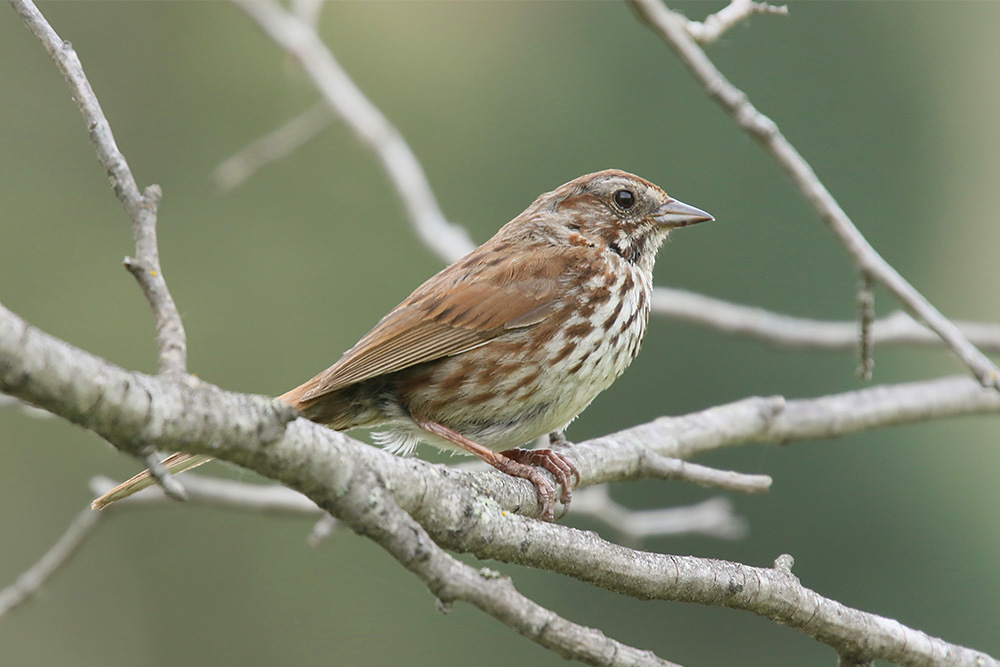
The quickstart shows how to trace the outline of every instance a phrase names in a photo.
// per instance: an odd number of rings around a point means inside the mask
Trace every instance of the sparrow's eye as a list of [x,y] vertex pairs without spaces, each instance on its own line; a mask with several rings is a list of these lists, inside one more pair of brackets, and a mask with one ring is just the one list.
[[617,190],[613,195],[613,199],[616,205],[622,209],[630,209],[635,203],[636,199],[634,194],[632,191],[625,189]]

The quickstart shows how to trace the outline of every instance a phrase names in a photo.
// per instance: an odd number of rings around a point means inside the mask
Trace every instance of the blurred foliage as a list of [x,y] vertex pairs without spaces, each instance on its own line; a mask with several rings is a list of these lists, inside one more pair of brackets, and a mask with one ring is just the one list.
[[[619,3],[353,3],[333,3],[322,12],[322,34],[357,83],[399,128],[422,161],[446,214],[482,242],[541,193],[583,173],[613,166],[635,171],[716,216],[719,222],[679,232],[661,254],[656,281],[795,314],[827,318],[852,318],[856,275],[844,253],[775,166],[696,86],[669,50]],[[40,5],[60,35],[73,42],[140,185],[163,186],[160,230],[163,267],[188,328],[191,371],[228,389],[278,394],[326,366],[440,265],[417,241],[377,160],[339,123],[287,160],[271,165],[234,193],[217,192],[209,173],[223,159],[313,103],[318,96],[298,68],[229,3],[63,2]],[[995,272],[999,232],[992,197],[1000,185],[1000,3],[792,3],[788,17],[754,17],[707,50],[725,74],[780,125],[877,248],[942,309],[952,316],[996,321],[1000,307]],[[116,516],[30,605],[0,623],[0,663],[14,665],[337,664],[530,665],[562,662],[465,605],[443,616],[424,587],[368,542],[343,532],[315,550],[305,545],[310,523],[180,507]],[[703,462],[775,476],[769,496],[733,499],[753,530],[738,544],[698,538],[652,540],[647,548],[766,564],[790,552],[804,584],[849,605],[890,617],[948,640],[1000,655],[1000,548],[997,419],[979,418],[897,428],[829,442],[718,452]],[[0,300],[34,325],[131,369],[155,370],[151,320],[139,291],[118,262],[133,249],[128,223],[97,165],[81,119],[54,65],[11,10],[0,11]],[[854,355],[779,351],[665,320],[653,320],[641,361],[573,425],[570,438],[587,438],[666,414],[677,414],[755,394],[811,396],[859,387]],[[814,641],[745,613],[675,604],[639,603],[551,574],[500,565],[522,591],[572,619],[686,665],[832,664],[833,654]],[[0,410],[0,524],[3,534],[0,587],[12,581],[46,550],[90,497],[86,481],[94,474],[130,475],[138,466],[73,425]],[[878,350],[876,383],[963,372],[944,351]],[[637,508],[696,501],[712,493],[672,483],[643,482],[615,488],[616,496]],[[679,8],[698,19],[724,3],[685,3]],[[896,306],[881,292],[876,304],[883,315]]]

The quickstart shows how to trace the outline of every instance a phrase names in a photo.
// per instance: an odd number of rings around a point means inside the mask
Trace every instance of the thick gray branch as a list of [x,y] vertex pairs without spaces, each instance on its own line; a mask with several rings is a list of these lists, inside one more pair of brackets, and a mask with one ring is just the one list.
[[[844,660],[859,662],[879,657],[903,664],[998,664],[988,656],[932,638],[892,621],[840,605],[801,586],[790,571],[790,559],[783,557],[773,569],[639,552],[602,541],[594,535],[514,516],[511,512],[538,513],[531,485],[494,473],[466,474],[413,460],[400,460],[302,420],[274,399],[229,393],[178,372],[159,377],[127,372],[34,329],[0,306],[0,389],[89,428],[130,453],[159,447],[215,456],[241,464],[303,492],[317,504],[383,546],[426,583],[444,603],[466,600],[560,654],[595,664],[670,664],[609,639],[598,631],[573,624],[517,594],[507,580],[467,567],[444,553],[442,547],[558,571],[628,595],[714,604],[749,610],[795,628],[833,646]],[[588,483],[649,475],[694,477],[704,482],[758,488],[768,481],[663,461],[741,442],[773,442],[838,435],[872,427],[955,414],[998,411],[999,397],[962,380],[946,380],[786,403],[782,398],[752,399],[681,418],[664,419],[574,447],[569,453]],[[427,242],[449,260],[468,238],[443,218],[415,158],[401,137],[355,87],[309,26],[274,3],[240,3],[270,35],[301,61],[329,102],[377,151]],[[71,47],[50,28],[29,0],[10,1],[50,52],[72,89],[113,187],[133,221],[137,259],[125,262],[142,286],[157,316],[161,371],[184,371],[184,333],[160,270],[155,233],[158,187],[140,193]],[[935,319],[945,320],[872,250],[838,207],[824,214],[865,271],[875,275],[947,340],[985,383],[997,383],[996,367],[983,367],[963,339]],[[818,206],[836,204],[817,181],[807,195]],[[761,140],[782,139],[760,114],[746,122],[763,127]],[[52,563],[72,553],[75,536],[71,530]],[[733,110],[757,113],[747,104]]]
[[[412,459],[400,459],[294,416],[288,407],[270,398],[230,393],[191,378],[130,373],[33,328],[0,305],[0,390],[38,405],[94,431],[114,443],[145,441],[163,448],[212,455],[235,462],[297,490],[359,531],[384,531],[387,525],[370,525],[357,515],[357,498],[393,498],[442,547],[561,572],[627,595],[720,605],[751,611],[804,632],[834,647],[842,655],[884,659],[907,665],[1000,664],[988,656],[933,638],[888,619],[849,608],[801,586],[788,572],[704,559],[644,553],[605,542],[593,534],[515,516],[512,512],[537,514],[536,493],[529,483],[494,473],[464,473]],[[626,478],[641,467],[650,453],[685,459],[701,451],[748,442],[775,442],[835,436],[876,427],[953,415],[1000,412],[1000,396],[965,377],[877,388],[809,400],[787,401],[779,398],[753,398],[680,418],[667,418],[573,446],[568,452],[587,484]]]
[[555,651],[564,657],[595,665],[675,665],[647,651],[641,651],[608,638],[601,631],[572,623],[518,593],[509,579],[485,568],[477,570],[448,555],[415,519],[397,505],[383,480],[378,479],[374,471],[360,469],[350,485],[330,509],[355,531],[368,537],[390,552],[397,560],[424,582],[446,608],[456,601],[463,601],[473,605],[536,642]]
[[[517,532],[485,522],[469,526],[468,532],[453,533],[451,548],[474,549],[478,556],[558,571],[609,590],[639,598],[694,602],[750,611],[797,630],[833,647],[840,654],[869,660],[879,659],[902,665],[998,666],[1000,662],[986,654],[948,643],[905,626],[895,620],[853,609],[802,586],[786,567],[762,568],[722,561],[635,551],[605,541],[593,533],[580,533],[542,522],[524,521],[517,524]],[[778,562],[791,561],[786,556]]]

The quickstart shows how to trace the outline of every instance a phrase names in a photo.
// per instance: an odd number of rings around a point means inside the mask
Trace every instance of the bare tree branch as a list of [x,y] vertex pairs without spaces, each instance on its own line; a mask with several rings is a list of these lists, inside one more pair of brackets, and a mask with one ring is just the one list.
[[[158,185],[151,185],[143,192],[141,212],[134,217],[133,230],[136,246],[136,258],[126,257],[123,261],[124,266],[137,280],[153,311],[156,325],[160,373],[184,373],[187,369],[187,358],[186,335],[179,313],[167,286],[160,264],[156,227],[157,223],[157,208],[163,192]],[[163,478],[156,478],[159,483]]]
[[213,172],[213,179],[222,190],[230,190],[240,185],[257,171],[271,162],[284,158],[298,148],[306,143],[331,124],[335,116],[328,105],[324,100],[303,112],[272,132],[252,142],[239,152],[222,162]]
[[[129,372],[33,328],[0,304],[0,391],[19,397],[92,430],[120,448],[129,448],[138,440],[196,454],[211,454],[256,470],[261,462],[243,457],[271,456],[252,441],[265,443],[289,437],[284,425],[297,416],[291,408],[275,399],[226,392],[190,376],[174,379]],[[952,416],[1000,413],[1000,396],[965,378],[954,377],[922,382],[881,386],[811,399],[787,400],[782,397],[750,398],[679,417],[665,417],[609,435],[575,444],[564,452],[578,468],[584,486],[643,477],[650,454],[686,460],[702,452],[749,443],[785,444],[793,441],[835,437],[876,428]],[[448,471],[472,484],[482,481],[490,487],[490,495],[503,506],[530,515],[539,508],[532,484],[494,472],[470,473]],[[317,450],[345,443],[391,467],[382,473],[398,479],[398,491],[413,486],[408,476],[423,463],[410,459],[401,459],[318,426],[309,436],[322,441]],[[328,456],[305,447],[294,454],[300,463],[313,454],[328,461]],[[425,498],[432,494],[421,482],[419,493]],[[264,475],[283,480],[274,469]],[[254,434],[244,442],[237,434]],[[225,408],[233,411],[229,422]],[[237,443],[223,444],[236,437]]]
[[473,249],[474,245],[463,228],[447,221],[440,208],[419,162],[400,133],[364,95],[318,37],[313,27],[287,11],[274,0],[234,0],[264,31],[274,41],[298,61],[313,81],[327,103],[378,156],[400,196],[422,241],[447,263],[451,263]]
[[73,557],[87,538],[91,536],[103,518],[100,513],[92,511],[89,506],[76,516],[66,531],[36,564],[27,570],[11,585],[0,591],[0,619],[33,597],[50,578],[55,573]]
[[10,0],[11,4],[52,57],[67,83],[85,121],[100,162],[107,172],[113,189],[132,221],[133,236],[136,244],[136,259],[125,258],[125,266],[135,276],[152,308],[155,318],[160,372],[186,372],[186,336],[178,311],[167,287],[160,264],[156,235],[156,221],[157,207],[162,194],[159,186],[151,185],[141,194],[124,156],[118,148],[111,129],[72,45],[58,36],[31,0]]
[[290,4],[291,13],[308,25],[314,28],[318,25],[319,19],[325,0],[292,0]]
[[[371,537],[416,574],[445,606],[464,601],[497,618],[527,637],[565,657],[596,665],[658,665],[669,667],[676,664],[611,639],[598,630],[572,623],[519,594],[508,579],[486,569],[476,570],[451,557],[431,541],[422,528],[387,496],[379,507],[369,495],[360,502],[354,529]],[[308,498],[283,487],[266,487],[202,478],[191,474],[184,482],[192,500],[236,509],[295,515],[315,515],[323,512]],[[0,592],[0,617],[33,596],[51,575],[72,556],[106,513],[93,511],[88,508],[71,523],[71,527],[44,558],[20,577],[15,584]],[[163,501],[164,494],[154,492],[133,497],[113,506],[112,513]],[[95,491],[100,491],[111,482],[97,479]],[[381,514],[376,521],[366,515],[374,510]],[[387,512],[393,523],[385,529]],[[372,525],[383,529],[373,532]],[[385,495],[385,487],[377,487]]]
[[[469,526],[469,532],[455,532],[462,537],[456,545],[445,545],[465,550],[478,543],[477,555],[547,569],[558,563],[557,570],[602,588],[643,599],[659,599],[717,605],[749,611],[799,631],[833,647],[839,654],[867,660],[880,659],[901,665],[950,665],[959,666],[1000,665],[999,661],[983,653],[952,644],[907,627],[894,620],[853,609],[802,586],[790,570],[791,557],[780,557],[773,568],[759,568],[721,561],[634,551],[605,541],[593,533],[579,534],[557,525],[524,521],[520,533],[486,522]],[[443,537],[431,532],[435,540],[443,541]],[[423,523],[423,514],[414,516]]]
[[657,479],[686,481],[703,487],[716,488],[744,494],[754,494],[768,492],[773,481],[769,475],[753,475],[717,469],[665,456],[648,455],[642,462],[641,475]]
[[628,0],[640,18],[672,48],[710,96],[731,115],[738,125],[759,142],[789,176],[844,246],[852,259],[861,271],[887,288],[896,298],[945,341],[984,386],[1000,390],[1000,369],[967,340],[960,330],[911,285],[871,246],[816,175],[810,166],[781,133],[775,122],[758,111],[749,101],[746,95],[724,77],[690,35],[687,20],[662,4],[661,0]]
[[[688,462],[672,456],[652,451],[644,452],[636,449],[629,454],[637,457],[636,464],[630,471],[627,478],[619,478],[615,481],[652,479],[682,481],[709,488],[714,488],[742,494],[756,494],[769,492],[773,479],[767,475],[757,475],[734,472]],[[492,471],[491,467],[481,461],[475,460],[450,465],[453,469],[473,472]],[[562,452],[576,452],[578,446],[586,443],[570,443],[565,446],[556,446]],[[548,437],[543,435],[545,446],[549,446]]]
[[[649,537],[694,534],[725,539],[738,539],[747,533],[746,521],[733,513],[732,503],[723,498],[714,498],[689,507],[649,510],[632,510],[613,501],[605,484],[575,492],[570,516],[584,516],[601,522],[614,530],[631,544],[637,544]],[[331,528],[330,516],[304,495],[283,486],[246,483],[191,473],[183,476],[183,486],[189,505],[203,506],[270,515],[320,518],[309,543],[326,539]],[[105,511],[110,512],[168,504],[177,507],[160,489],[152,488],[111,504]],[[99,497],[116,486],[117,482],[105,477],[97,477],[91,480],[90,489]],[[469,466],[458,464],[451,469],[469,470]]]
[[748,529],[747,522],[733,513],[732,503],[724,498],[712,498],[692,506],[638,511],[624,507],[611,499],[608,485],[600,485],[580,491],[574,494],[570,515],[591,517],[604,523],[617,533],[624,543],[635,546],[648,537],[698,534],[721,539],[740,539],[746,536]]
[[[654,287],[651,312],[662,316],[718,330],[727,334],[752,338],[767,344],[785,348],[832,350],[853,350],[858,345],[858,324],[854,322],[823,321],[786,315],[761,308],[738,304],[676,288]],[[942,346],[941,339],[904,312],[897,311],[884,318],[874,320],[871,326],[872,344],[876,346],[903,345]],[[978,346],[991,351],[1000,351],[1000,325],[959,321],[955,324]]]
[[703,22],[688,20],[686,27],[692,38],[698,43],[703,45],[712,43],[719,39],[723,34],[736,25],[747,19],[754,14],[787,14],[787,7],[771,5],[765,2],[756,2],[752,0],[731,0],[730,4],[717,12],[706,17]]
[[165,494],[173,500],[182,501],[187,499],[183,486],[175,480],[170,472],[162,462],[162,455],[153,447],[148,445],[141,448],[139,453],[156,485],[162,489]]
[[[763,309],[739,305],[677,289],[655,288],[652,312],[737,334],[749,336],[784,347],[852,349],[858,345],[857,325],[852,323],[822,322],[772,313]],[[271,3],[240,3],[276,42],[299,59],[330,106],[342,116],[351,115],[353,127],[388,124],[387,120],[368,102],[314,33],[301,43],[296,38],[305,29]],[[281,157],[324,126],[323,114],[314,107],[226,161],[216,171],[216,178],[223,183],[237,182],[267,161]],[[436,204],[432,207],[425,206],[426,197],[413,195],[414,189],[399,186],[402,176],[394,177],[400,196],[406,201],[411,220],[427,246],[446,262],[452,262],[474,248],[467,234],[456,225],[449,224],[456,234],[439,235],[436,224],[443,216]],[[685,29],[714,38],[752,13],[785,13],[786,9],[764,3],[736,0],[701,24],[688,21]],[[878,344],[939,344],[942,340],[904,314],[894,314],[876,323],[874,342]],[[412,152],[390,150],[373,141],[367,141],[383,161],[390,175],[423,171]],[[1000,350],[1000,325],[958,323],[960,330],[978,345],[991,350]],[[402,160],[392,167],[388,161],[393,159]],[[425,177],[419,179],[429,190]]]
[[[441,547],[560,572],[622,594],[726,606],[751,611],[799,630],[835,648],[839,654],[889,660],[904,665],[1000,664],[984,654],[936,639],[891,620],[846,607],[803,587],[788,572],[704,559],[637,552],[601,540],[594,534],[521,518],[510,512],[538,515],[536,490],[527,482],[497,473],[465,473],[391,455],[294,416],[288,407],[272,399],[226,392],[189,376],[150,376],[124,370],[31,327],[0,306],[0,390],[32,402],[92,430],[113,443],[139,438],[164,448],[211,455],[237,463],[300,491],[363,535],[397,535],[395,522],[405,515],[389,506],[396,504],[410,514]],[[749,399],[679,418],[664,418],[609,436],[577,444],[567,452],[586,484],[629,477],[649,452],[682,458],[713,449],[751,442],[786,443],[793,440],[834,436],[887,425],[951,415],[1000,412],[1000,394],[980,387],[969,378],[949,378],[928,382],[874,388],[811,400]],[[523,615],[512,621],[521,632],[528,632]],[[420,540],[419,533],[407,531],[403,537]],[[389,550],[410,548],[383,544]],[[358,499],[380,499],[373,505]]]
[[[505,578],[464,565],[444,552],[446,548],[560,572],[625,595],[719,605],[750,611],[796,629],[835,648],[843,663],[859,664],[880,658],[907,665],[999,665],[993,658],[827,599],[802,586],[791,573],[792,558],[782,555],[771,569],[705,559],[644,553],[606,542],[592,534],[523,518],[540,510],[531,484],[496,473],[462,473],[412,459],[400,459],[298,418],[290,408],[272,399],[226,392],[184,374],[183,329],[179,357],[160,331],[160,377],[128,372],[32,328],[0,305],[0,389],[90,429],[126,452],[145,452],[157,446],[230,460],[304,492],[315,505],[378,543],[421,579],[446,607],[456,600],[469,602],[542,645],[568,657],[595,664],[673,664],[607,638],[600,631],[573,624],[519,594]],[[750,399],[679,418],[664,418],[568,449],[586,484],[648,476],[683,479],[745,491],[766,489],[770,478],[719,471],[678,460],[718,447],[834,436],[886,425],[951,415],[1000,412],[1000,394],[980,388],[965,378],[875,388],[812,400],[786,401],[780,397]],[[417,162],[400,136],[355,88],[309,26],[318,14],[316,3],[306,0],[296,5],[308,19],[300,20],[275,3],[238,2],[277,41],[299,59],[333,106],[376,148],[420,231],[447,260],[469,238],[443,218]],[[155,290],[162,280],[155,240],[155,210],[160,191],[153,185],[141,196],[107,128],[96,148],[115,155],[107,165],[116,191],[132,217],[138,259],[130,262],[158,316],[173,317]],[[29,0],[10,0],[57,60],[71,86],[83,86],[97,105],[71,47],[59,41]],[[30,596],[83,540],[71,530],[34,569],[28,585],[10,589],[14,605]],[[884,282],[898,277],[847,221],[842,237],[863,270]],[[996,368],[973,366],[982,382],[996,385]],[[305,512],[307,507],[286,497],[270,503],[270,508],[287,502],[288,512]],[[90,115],[80,102],[93,136],[104,115]],[[933,327],[959,354],[970,353],[944,331]],[[950,325],[926,300],[915,305],[896,295],[922,315],[921,303]],[[820,202],[829,195],[816,180],[819,191],[806,194]],[[443,230],[454,234],[446,241],[434,238]],[[834,210],[827,224],[839,224]],[[233,507],[251,501],[245,494]]]
[[21,413],[33,418],[44,419],[53,418],[55,415],[34,406],[15,397],[0,394],[0,410],[11,408],[18,409]]
[[[314,518],[322,515],[322,510],[304,495],[283,486],[254,484],[223,479],[194,473],[183,475],[183,485],[188,505],[197,505],[271,515]],[[169,499],[160,489],[150,488],[143,492],[114,503],[100,513],[116,513],[124,510],[168,503]],[[117,482],[105,477],[96,477],[91,480],[90,488],[97,495],[102,495],[116,486]]]
[[[163,193],[158,185],[151,185],[141,194],[125,158],[117,146],[110,126],[70,42],[61,40],[31,0],[10,0],[13,7],[22,17],[29,28],[50,54],[69,86],[86,123],[100,162],[107,171],[113,190],[131,219],[136,252],[136,258],[126,257],[123,263],[139,284],[151,308],[155,320],[158,352],[158,366],[161,373],[185,373],[187,361],[186,335],[179,313],[168,288],[160,265],[156,226],[158,206]],[[180,500],[184,499],[183,488],[174,481],[159,461],[157,451],[146,444],[139,443],[127,451],[145,460],[155,481],[170,496]]]
[[858,375],[865,380],[871,380],[874,365],[873,352],[873,325],[875,318],[874,289],[875,285],[874,280],[868,273],[862,273],[857,298],[859,311],[858,318],[860,326],[859,339],[859,362]]
[[456,601],[463,601],[473,605],[532,640],[564,657],[595,665],[675,665],[647,651],[642,651],[608,638],[601,631],[572,623],[518,593],[509,579],[485,568],[476,570],[451,557],[430,537],[422,526],[396,504],[391,493],[367,470],[368,481],[360,483],[355,479],[337,504],[337,516],[357,532],[370,538],[388,551],[403,565],[423,581],[446,609]]

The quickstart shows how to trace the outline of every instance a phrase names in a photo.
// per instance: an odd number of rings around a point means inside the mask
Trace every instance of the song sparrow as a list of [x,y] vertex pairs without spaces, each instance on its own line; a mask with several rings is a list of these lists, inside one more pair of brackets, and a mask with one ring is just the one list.
[[[554,487],[537,466],[550,471],[562,489],[561,500],[569,504],[575,467],[557,450],[522,450],[518,447],[546,433],[555,441],[566,426],[624,371],[639,351],[649,312],[655,256],[670,229],[713,219],[708,213],[671,198],[655,184],[620,170],[607,170],[580,177],[542,196],[483,245],[428,280],[386,316],[333,366],[280,397],[305,417],[338,430],[384,426],[374,439],[395,453],[411,453],[420,440],[444,449],[470,452],[507,474],[531,480],[536,487],[545,520],[553,517]],[[145,472],[98,499],[93,506],[101,507],[150,483]],[[207,457],[176,454],[164,462],[176,472],[203,463]]]

